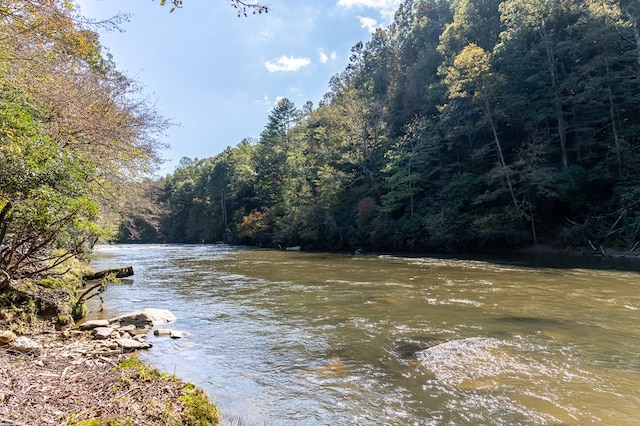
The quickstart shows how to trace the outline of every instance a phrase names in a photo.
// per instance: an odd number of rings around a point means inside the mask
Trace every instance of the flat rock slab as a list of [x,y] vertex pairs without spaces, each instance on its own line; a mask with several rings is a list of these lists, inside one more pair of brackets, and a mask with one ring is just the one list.
[[23,336],[18,337],[9,344],[9,349],[19,352],[40,354],[43,348],[41,344]]
[[142,349],[146,349],[152,346],[151,344],[144,342],[140,342],[136,340],[130,339],[120,338],[122,339],[115,339],[115,341],[125,352],[129,351],[133,351]]
[[98,327],[93,329],[93,334],[96,339],[106,339],[111,336],[112,332],[113,333],[114,329],[110,327]]
[[152,308],[148,308],[129,313],[109,320],[110,323],[120,323],[121,326],[132,324],[139,328],[142,328],[150,325],[155,326],[165,324],[176,320],[176,317],[168,310]]
[[89,320],[79,325],[78,328],[81,330],[89,330],[94,329],[100,327],[108,327],[111,323],[107,320]]

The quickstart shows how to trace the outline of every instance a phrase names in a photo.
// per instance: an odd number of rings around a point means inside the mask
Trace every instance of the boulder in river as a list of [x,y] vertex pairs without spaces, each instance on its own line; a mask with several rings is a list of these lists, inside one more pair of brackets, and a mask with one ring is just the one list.
[[[522,356],[522,349],[512,342],[489,337],[471,337],[448,341],[416,353],[418,360],[425,369],[433,374],[437,380],[453,385],[477,390],[493,388],[507,378],[531,374],[540,366],[536,363],[532,364],[528,356]],[[544,375],[549,373],[543,368],[540,372]]]
[[416,357],[419,352],[429,348],[446,342],[446,340],[440,338],[424,336],[426,337],[420,337],[399,341],[394,344],[395,352],[402,358],[407,359]]
[[154,335],[157,336],[168,336],[174,339],[185,337],[188,334],[184,331],[182,331],[167,329],[157,329],[155,330],[154,331]]
[[129,313],[109,320],[110,323],[118,323],[122,326],[133,324],[138,328],[142,328],[150,326],[156,326],[168,323],[177,319],[169,310],[150,308],[146,308],[141,310]]
[[178,339],[186,336],[188,334],[184,331],[171,330],[170,337],[174,339]]

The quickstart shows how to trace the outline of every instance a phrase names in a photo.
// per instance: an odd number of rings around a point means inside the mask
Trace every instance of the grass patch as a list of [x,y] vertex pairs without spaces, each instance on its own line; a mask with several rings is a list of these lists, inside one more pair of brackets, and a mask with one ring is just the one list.
[[113,368],[117,370],[128,370],[128,374],[124,374],[123,377],[127,377],[127,379],[134,379],[135,381],[148,382],[158,379],[177,380],[174,376],[170,376],[146,365],[136,357],[130,357]]
[[217,407],[209,402],[208,398],[204,391],[196,387],[192,383],[183,384],[182,393],[184,394],[177,399],[184,404],[184,419],[186,424],[195,425],[216,425],[220,423],[221,417]]
[[[210,402],[205,392],[190,383],[182,383],[180,379],[175,376],[164,373],[150,367],[135,357],[131,357],[112,368],[123,372],[116,386],[116,390],[123,391],[133,389],[143,384],[157,388],[162,388],[169,384],[175,389],[171,401],[165,401],[162,409],[163,424],[170,425],[220,425],[221,417],[217,406]],[[158,407],[161,401],[147,400],[148,405]],[[107,423],[100,423],[99,426],[107,425]]]

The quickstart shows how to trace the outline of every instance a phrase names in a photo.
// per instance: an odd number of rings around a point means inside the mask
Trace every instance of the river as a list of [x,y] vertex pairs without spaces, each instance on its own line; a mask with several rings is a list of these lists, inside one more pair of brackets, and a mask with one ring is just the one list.
[[631,425],[640,423],[640,274],[635,263],[606,264],[604,260],[548,259],[541,261],[359,255],[275,251],[216,245],[98,245],[92,263],[94,269],[134,265],[134,279],[108,285],[101,305],[93,303],[90,318],[109,317],[146,307],[170,309],[179,319],[170,327],[190,333],[182,339],[148,336],[154,347],[140,356],[155,367],[201,386],[219,406],[228,425],[437,425],[590,424]]

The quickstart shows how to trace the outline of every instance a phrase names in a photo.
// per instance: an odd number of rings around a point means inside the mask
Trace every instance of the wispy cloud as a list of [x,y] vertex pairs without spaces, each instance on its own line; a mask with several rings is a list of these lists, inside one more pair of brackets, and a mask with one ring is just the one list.
[[266,95],[265,94],[263,98],[259,100],[255,100],[254,102],[262,106],[262,108],[266,111],[271,111],[283,97],[284,96],[278,96],[274,99],[272,99],[268,96]]
[[389,23],[391,22],[396,11],[402,0],[339,0],[336,5],[348,8],[357,7],[365,7],[377,10],[383,19]]
[[297,71],[302,68],[311,64],[311,60],[308,58],[298,58],[291,56],[284,55],[274,60],[266,61],[265,66],[269,72],[273,73],[274,72],[284,71],[287,72],[293,72]]
[[361,17],[359,16],[358,18],[360,22],[362,27],[367,29],[371,33],[375,32],[376,28],[379,28],[378,21],[372,18],[366,17]]
[[336,60],[337,56],[336,52],[333,52],[330,54],[325,53],[323,50],[319,50],[319,61],[324,64],[330,61],[331,59],[331,61]]

